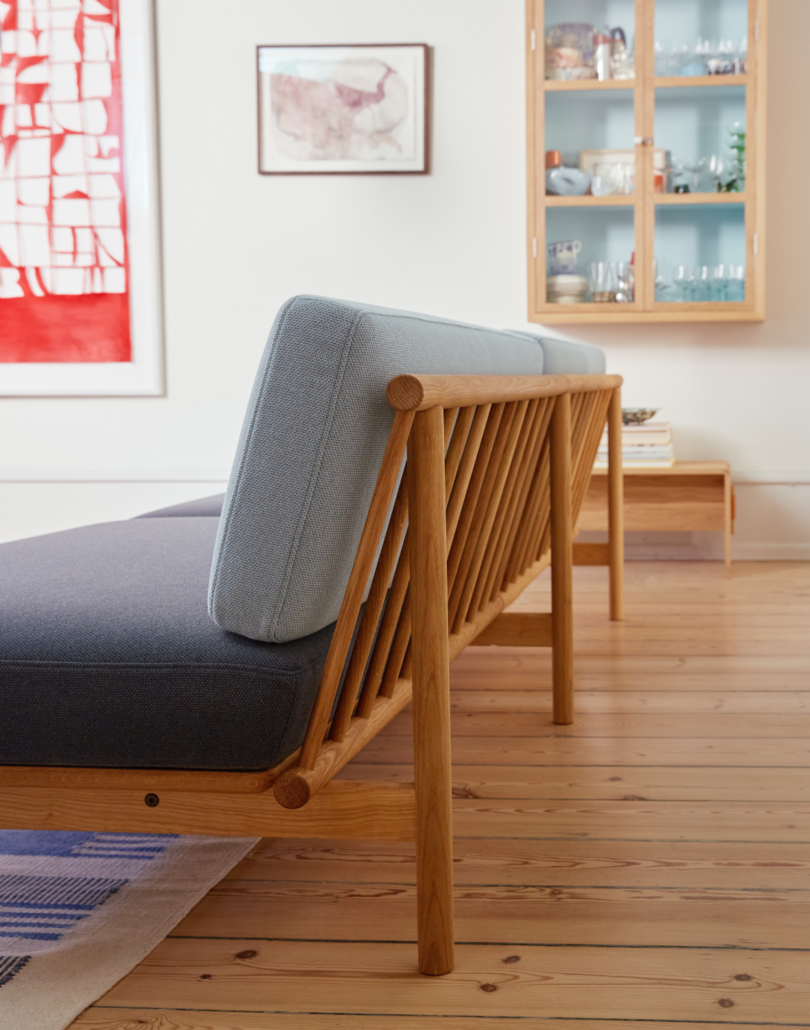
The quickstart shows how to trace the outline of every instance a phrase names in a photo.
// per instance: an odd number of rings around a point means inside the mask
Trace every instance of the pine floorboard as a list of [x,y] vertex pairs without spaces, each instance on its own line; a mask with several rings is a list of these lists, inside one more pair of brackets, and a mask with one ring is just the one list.
[[[738,563],[728,579],[718,563],[633,563],[628,565],[626,623],[608,622],[605,570],[575,568],[577,718],[572,727],[554,727],[550,719],[550,654],[542,649],[470,648],[452,664],[457,968],[446,978],[426,979],[416,973],[414,846],[390,842],[265,840],[235,868],[137,968],[75,1022],[73,1030],[502,1030],[706,1030],[725,1024],[771,1030],[810,1022],[810,563]],[[342,774],[346,778],[404,780],[412,778],[409,715],[403,712]],[[544,611],[550,598],[545,576],[514,607]]]

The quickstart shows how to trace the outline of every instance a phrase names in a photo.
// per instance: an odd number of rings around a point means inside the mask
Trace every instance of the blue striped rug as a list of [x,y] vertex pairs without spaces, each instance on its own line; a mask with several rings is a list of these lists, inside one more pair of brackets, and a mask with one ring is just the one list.
[[133,834],[0,831],[0,1027],[16,1030],[63,1030],[89,1005],[93,1003],[144,958],[188,912],[256,843],[256,839]]

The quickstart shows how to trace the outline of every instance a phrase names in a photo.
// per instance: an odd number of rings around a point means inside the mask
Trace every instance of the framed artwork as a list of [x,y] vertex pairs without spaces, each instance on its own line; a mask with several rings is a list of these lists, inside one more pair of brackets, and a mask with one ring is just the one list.
[[428,73],[427,44],[365,44],[350,46],[259,46],[258,56],[259,171],[264,174],[371,173],[426,173],[428,169]]
[[154,70],[153,0],[0,0],[0,395],[154,395],[163,392],[162,318]]

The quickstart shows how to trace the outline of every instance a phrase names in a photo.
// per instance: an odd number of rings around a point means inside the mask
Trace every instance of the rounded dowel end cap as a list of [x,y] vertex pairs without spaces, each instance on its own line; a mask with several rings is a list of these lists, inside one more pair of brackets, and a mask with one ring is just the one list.
[[406,374],[395,376],[388,384],[386,391],[387,398],[392,407],[398,410],[409,411],[418,409],[424,400],[424,386],[417,376]]
[[276,799],[283,808],[296,809],[303,807],[310,800],[312,793],[311,786],[307,778],[299,768],[293,768],[284,773],[276,782],[273,789]]

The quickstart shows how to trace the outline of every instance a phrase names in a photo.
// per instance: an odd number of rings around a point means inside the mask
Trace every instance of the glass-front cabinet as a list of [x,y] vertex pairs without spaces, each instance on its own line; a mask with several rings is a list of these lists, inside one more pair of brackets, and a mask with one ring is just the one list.
[[529,319],[540,322],[683,321],[754,321],[764,319],[764,206],[766,0],[527,0],[529,139]]

